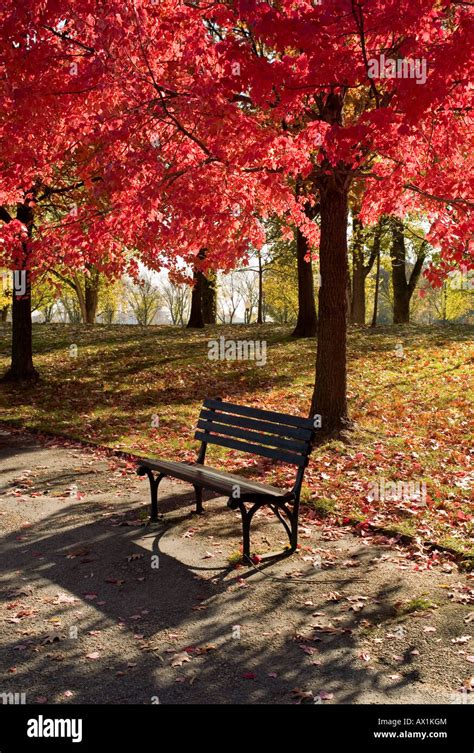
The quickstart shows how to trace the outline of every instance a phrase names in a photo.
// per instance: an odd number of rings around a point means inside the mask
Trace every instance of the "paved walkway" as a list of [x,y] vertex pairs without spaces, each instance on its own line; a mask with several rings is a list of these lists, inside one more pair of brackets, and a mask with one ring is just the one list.
[[[166,481],[161,486],[165,520],[154,528],[145,526],[148,482],[135,476],[132,465],[106,453],[2,429],[0,433],[1,625],[0,635],[1,669],[0,692],[26,692],[27,702],[188,703],[447,703],[474,702],[474,694],[461,690],[474,684],[474,623],[471,580],[446,561],[431,567],[426,553],[413,553],[382,537],[362,538],[347,530],[305,520],[301,527],[301,550],[292,557],[264,569],[234,568],[228,563],[240,544],[240,516],[227,510],[224,499],[208,498],[205,516],[192,516],[190,487]],[[265,514],[258,514],[255,548],[278,548],[283,542],[280,530]],[[404,608],[419,597],[439,605],[403,616]]]

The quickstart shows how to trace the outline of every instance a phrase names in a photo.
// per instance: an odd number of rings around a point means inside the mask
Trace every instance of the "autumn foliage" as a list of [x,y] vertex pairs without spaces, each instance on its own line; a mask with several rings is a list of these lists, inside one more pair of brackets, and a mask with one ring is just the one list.
[[[427,225],[427,240],[437,251],[429,274],[435,285],[454,265],[472,266],[472,119],[470,98],[473,37],[472,13],[468,3],[433,0],[308,0],[196,2],[178,0],[82,2],[5,0],[0,11],[3,42],[0,135],[2,174],[2,265],[35,270],[53,265],[82,268],[90,263],[114,277],[140,260],[155,269],[193,262],[202,248],[208,249],[201,268],[230,269],[253,248],[260,248],[266,240],[261,220],[278,214],[289,234],[298,226],[314,252],[319,254],[323,284],[319,292],[319,328],[315,395],[311,410],[323,415],[327,428],[344,426],[347,419],[345,357],[348,196],[355,187],[362,192],[361,219],[372,224],[382,215],[404,216],[409,211],[421,212]],[[8,211],[20,202],[31,210],[26,224]],[[319,225],[307,217],[307,205],[319,212]]]

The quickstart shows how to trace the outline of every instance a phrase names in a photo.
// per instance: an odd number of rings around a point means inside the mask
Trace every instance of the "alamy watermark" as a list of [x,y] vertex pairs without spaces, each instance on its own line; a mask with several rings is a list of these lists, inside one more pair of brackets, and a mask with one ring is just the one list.
[[19,692],[1,692],[0,695],[1,705],[22,705],[26,704],[26,692],[17,693]]
[[260,340],[239,340],[227,339],[222,336],[217,340],[208,340],[208,356],[209,360],[246,361],[255,361],[257,366],[264,366],[266,363],[266,357],[267,345],[266,341]]
[[[5,271],[0,273],[0,291],[4,293],[11,290],[15,298],[18,299],[26,295],[27,291],[27,275],[26,270],[14,270],[11,272]],[[12,285],[10,285],[10,274],[12,274]]]
[[82,741],[82,719],[72,718],[58,719],[46,718],[42,715],[38,715],[38,717],[29,719],[27,723],[27,736],[30,738],[70,738],[72,743],[77,743]]
[[387,58],[383,53],[377,58],[370,58],[368,61],[368,76],[372,79],[415,79],[417,84],[422,84],[426,83],[427,77],[427,64],[426,59],[416,59],[398,58],[400,59]]
[[413,480],[409,481],[392,481],[381,478],[369,482],[368,501],[412,501],[422,505],[426,504],[426,482]]
[[468,268],[464,265],[462,265],[459,270],[451,271],[448,275],[448,286],[453,290],[474,290],[474,270]]

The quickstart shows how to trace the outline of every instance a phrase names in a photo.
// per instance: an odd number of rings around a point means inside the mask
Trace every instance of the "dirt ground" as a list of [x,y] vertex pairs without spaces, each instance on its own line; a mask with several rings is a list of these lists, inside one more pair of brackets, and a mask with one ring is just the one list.
[[[192,515],[192,490],[183,484],[166,480],[160,486],[161,522],[147,526],[148,481],[135,475],[132,464],[104,452],[57,440],[45,439],[3,428],[0,432],[1,626],[1,693],[26,693],[26,703],[97,703],[170,704],[415,703],[474,703],[474,580],[441,555],[426,552],[421,546],[411,550],[384,536],[363,535],[302,516],[299,551],[288,559],[246,567],[231,564],[240,544],[240,515],[227,509],[224,499],[207,495],[204,516]],[[284,542],[280,525],[262,512],[254,520],[254,551],[281,548]]]

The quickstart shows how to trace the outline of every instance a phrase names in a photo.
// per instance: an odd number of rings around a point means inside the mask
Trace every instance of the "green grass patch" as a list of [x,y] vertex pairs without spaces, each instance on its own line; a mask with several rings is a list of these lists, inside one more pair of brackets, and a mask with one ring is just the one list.
[[405,615],[410,614],[415,612],[426,611],[432,610],[438,608],[438,605],[429,598],[421,596],[420,597],[416,597],[407,602],[404,603],[397,608],[397,614],[401,615]]

